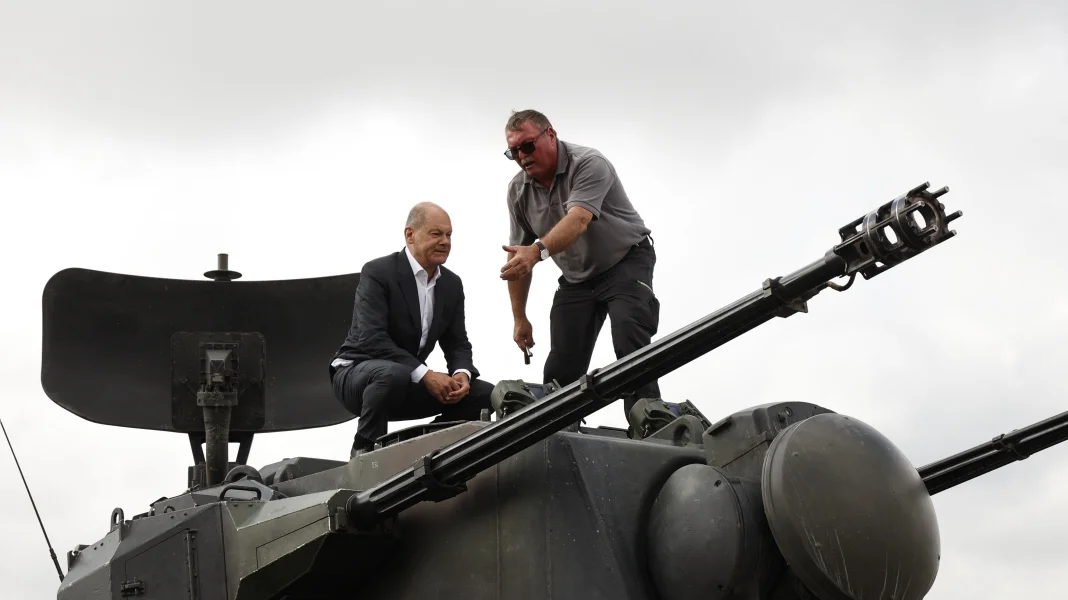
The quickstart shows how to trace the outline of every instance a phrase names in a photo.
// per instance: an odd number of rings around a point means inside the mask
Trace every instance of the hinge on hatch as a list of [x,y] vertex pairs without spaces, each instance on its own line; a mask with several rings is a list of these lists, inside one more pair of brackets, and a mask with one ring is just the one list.
[[144,594],[145,590],[145,586],[143,581],[136,579],[132,580],[126,581],[121,584],[120,592],[122,597],[134,596]]

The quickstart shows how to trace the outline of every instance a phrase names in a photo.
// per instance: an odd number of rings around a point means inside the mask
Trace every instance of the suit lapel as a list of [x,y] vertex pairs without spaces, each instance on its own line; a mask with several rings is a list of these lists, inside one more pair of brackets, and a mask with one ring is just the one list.
[[415,281],[415,277],[406,255],[403,250],[397,255],[397,266],[401,291],[409,310],[409,314],[414,327],[416,344],[417,345],[422,326],[420,312],[420,308],[417,289]]

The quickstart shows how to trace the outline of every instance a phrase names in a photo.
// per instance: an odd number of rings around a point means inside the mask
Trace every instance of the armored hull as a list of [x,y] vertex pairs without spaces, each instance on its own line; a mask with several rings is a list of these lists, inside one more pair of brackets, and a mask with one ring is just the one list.
[[[126,522],[72,559],[58,600],[83,600],[89,587],[101,590],[101,598],[123,598],[123,590],[138,590],[143,598],[219,599],[272,598],[509,598],[522,599],[567,598],[581,588],[589,598],[655,598],[644,541],[649,511],[663,482],[681,465],[705,462],[701,447],[628,440],[624,432],[610,430],[557,433],[473,477],[466,492],[441,503],[422,503],[399,515],[388,531],[362,535],[343,533],[344,503],[353,491],[374,485],[420,456],[449,444],[483,424],[469,422],[397,443],[313,474],[276,483],[280,499],[264,502],[246,490],[229,489],[225,503],[217,499],[222,486],[156,503],[153,515]],[[262,473],[301,472],[304,458],[266,467]],[[320,469],[332,463],[315,461]]]

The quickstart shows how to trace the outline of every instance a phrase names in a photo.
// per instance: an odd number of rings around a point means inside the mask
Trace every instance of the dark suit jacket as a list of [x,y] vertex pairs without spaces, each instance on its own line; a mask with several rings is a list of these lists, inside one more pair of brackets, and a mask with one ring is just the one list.
[[[459,276],[442,266],[438,267],[442,274],[435,285],[433,314],[427,340],[422,351],[417,351],[422,327],[415,275],[403,250],[369,261],[361,270],[355,298],[351,325],[347,338],[331,360],[343,358],[359,362],[371,359],[386,359],[414,368],[424,363],[437,342],[441,344],[449,373],[466,368],[474,379],[480,374],[473,364],[472,347],[466,332],[463,284]],[[331,366],[330,373],[332,378],[336,368]]]

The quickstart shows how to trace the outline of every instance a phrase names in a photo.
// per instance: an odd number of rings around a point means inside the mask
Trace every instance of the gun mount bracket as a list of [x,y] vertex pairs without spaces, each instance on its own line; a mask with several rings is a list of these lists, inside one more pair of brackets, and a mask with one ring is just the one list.
[[1013,442],[1009,441],[1005,441],[1005,434],[999,434],[990,441],[999,452],[1006,452],[1012,454],[1017,460],[1021,461],[1027,459],[1030,455],[1029,453],[1021,452]]
[[427,499],[434,502],[439,502],[453,497],[468,490],[465,482],[457,485],[448,484],[438,479],[433,467],[433,458],[436,452],[432,452],[425,455],[413,464],[414,478],[427,490]]
[[796,313],[808,313],[807,302],[800,298],[790,298],[784,291],[779,277],[766,279],[762,285],[763,297],[773,297],[780,302],[781,307],[774,311],[774,316],[782,318],[786,318]]
[[607,401],[596,391],[594,380],[600,369],[596,368],[588,373],[582,375],[579,380],[580,386],[580,393],[588,395],[598,401],[602,402]]

